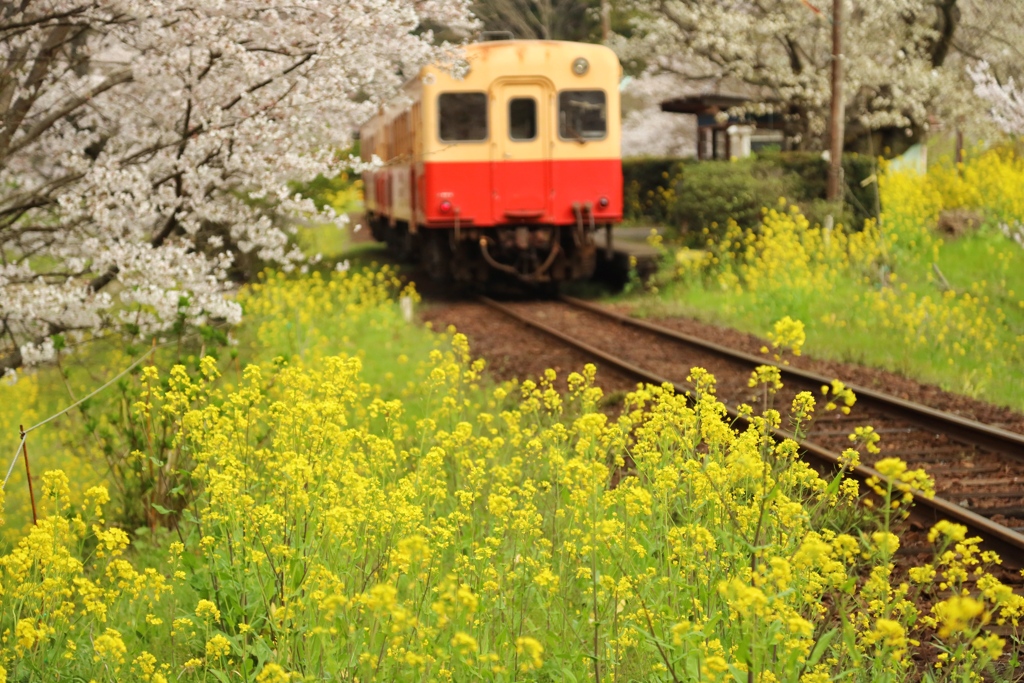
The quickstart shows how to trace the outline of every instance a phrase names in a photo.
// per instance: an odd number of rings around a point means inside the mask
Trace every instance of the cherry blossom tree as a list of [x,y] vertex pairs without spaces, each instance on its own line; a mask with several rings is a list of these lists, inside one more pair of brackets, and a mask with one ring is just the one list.
[[660,74],[631,79],[622,90],[621,97],[623,113],[622,130],[622,155],[628,157],[683,157],[696,155],[697,127],[695,117],[660,111],[660,100],[665,99],[665,93],[679,94],[686,86],[679,77],[668,74]]
[[0,339],[0,372],[50,358],[57,334],[69,341],[84,339],[102,329],[117,328],[135,335],[158,333],[182,319],[199,324],[212,318],[237,321],[241,310],[224,292],[232,255],[247,254],[289,269],[303,258],[288,239],[294,219],[343,220],[290,190],[289,182],[337,172],[344,163],[334,151],[350,143],[351,131],[426,60],[453,59],[453,49],[435,42],[427,26],[470,26],[467,0],[45,0],[0,0]]
[[1024,135],[1024,91],[1018,87],[1013,77],[1009,77],[1005,83],[1000,83],[987,62],[983,61],[968,71],[975,85],[975,93],[982,99],[990,104],[992,117],[1002,130],[1011,135]]
[[[703,0],[632,0],[637,31],[630,40],[619,39],[616,44],[624,61],[641,60],[656,70],[679,73],[689,78],[735,88],[752,98],[750,109],[757,111],[772,110],[787,117],[790,139],[800,147],[820,148],[828,116],[831,49],[830,3],[819,0],[736,0],[728,2],[707,2]],[[845,27],[844,71],[847,96],[847,143],[869,132],[885,129],[915,138],[937,110],[969,95],[962,66],[950,67],[948,63],[962,16],[957,0],[848,0]]]
[[505,31],[520,39],[573,40],[587,40],[599,22],[600,0],[474,0],[473,13],[480,18],[485,30],[498,32]]

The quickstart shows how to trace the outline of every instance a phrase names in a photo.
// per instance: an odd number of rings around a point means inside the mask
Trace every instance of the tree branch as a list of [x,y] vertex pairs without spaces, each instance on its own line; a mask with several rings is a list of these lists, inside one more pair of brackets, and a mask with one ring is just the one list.
[[28,94],[17,98],[5,114],[3,127],[0,131],[0,159],[6,158],[8,148],[16,130],[20,129],[22,122],[41,93],[41,85],[58,54],[58,49],[66,40],[71,30],[71,26],[58,26],[50,31],[39,51],[22,88]]
[[127,69],[108,76],[104,81],[97,84],[84,93],[65,102],[57,109],[35,124],[21,137],[11,143],[7,151],[7,155],[13,154],[30,144],[58,121],[85,104],[95,97],[123,83],[130,82],[133,78],[131,70]]
[[279,73],[269,77],[247,89],[244,93],[238,95],[221,108],[226,111],[231,109],[242,100],[245,94],[250,94],[274,82],[283,76],[287,75],[307,62],[315,56],[315,53],[311,52],[305,55],[294,64]]

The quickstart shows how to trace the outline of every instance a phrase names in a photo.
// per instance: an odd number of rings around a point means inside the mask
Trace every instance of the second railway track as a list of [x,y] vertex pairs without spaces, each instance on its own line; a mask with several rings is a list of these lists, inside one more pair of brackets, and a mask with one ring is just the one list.
[[[855,427],[869,425],[882,437],[880,458],[897,456],[913,467],[923,467],[936,480],[936,497],[916,496],[918,514],[960,522],[985,539],[987,545],[1000,551],[1009,566],[1024,567],[1024,435],[984,424],[855,385],[850,385],[858,400],[848,416],[838,410],[817,416],[809,437],[800,441],[804,452],[826,466],[835,466]],[[759,391],[748,388],[747,381],[756,365],[771,364],[768,359],[741,352],[661,326],[628,317],[590,303],[566,297],[557,301],[500,303],[481,296],[480,302],[523,324],[551,336],[610,367],[644,382],[670,382],[682,392],[687,388],[684,379],[692,367],[703,367],[716,376],[719,397],[735,418],[741,402],[759,408]],[[822,384],[829,384],[833,378],[782,365],[784,388],[776,398],[776,407],[783,413],[796,393],[808,390],[820,397]],[[854,473],[860,479],[881,475],[869,465],[860,465]]]

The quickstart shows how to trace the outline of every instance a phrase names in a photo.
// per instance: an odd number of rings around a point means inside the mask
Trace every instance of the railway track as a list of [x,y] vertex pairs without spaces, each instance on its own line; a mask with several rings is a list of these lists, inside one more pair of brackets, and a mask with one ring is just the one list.
[[[942,518],[964,524],[1004,558],[1005,567],[1024,568],[1024,434],[1001,429],[862,387],[847,385],[858,398],[848,416],[838,410],[817,415],[809,438],[799,439],[804,453],[825,468],[834,468],[855,426],[871,425],[882,438],[877,459],[898,456],[913,468],[924,467],[936,480],[936,496],[929,498],[915,491],[915,516],[925,523]],[[480,302],[530,328],[556,338],[580,352],[641,381],[659,384],[667,382],[685,392],[688,369],[700,365],[716,375],[719,396],[734,419],[741,419],[736,409],[742,402],[758,408],[763,398],[746,384],[753,368],[770,361],[652,323],[624,316],[594,304],[567,297],[555,301],[502,303],[480,296]],[[810,390],[816,396],[835,378],[781,365],[784,388],[775,398],[774,406],[783,413],[797,392]],[[852,474],[862,480],[883,476],[868,464],[859,465]],[[794,437],[780,429],[779,437]]]

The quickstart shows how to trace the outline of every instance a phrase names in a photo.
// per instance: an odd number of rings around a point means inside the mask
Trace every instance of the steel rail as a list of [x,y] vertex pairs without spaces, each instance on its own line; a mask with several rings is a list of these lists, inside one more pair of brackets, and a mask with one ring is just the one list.
[[[924,428],[935,429],[960,441],[1003,453],[1024,460],[1024,435],[909,401],[858,385],[846,383],[846,386],[853,390],[859,400],[866,399],[870,402],[884,407],[904,419]],[[653,323],[624,315],[589,302],[562,295],[559,300],[568,305],[588,311],[612,320],[695,346],[725,358],[760,365],[766,364],[766,359],[712,342]],[[788,366],[780,366],[783,377],[790,376],[821,385],[830,383],[832,379],[814,372]]]
[[[917,506],[927,508],[934,520],[944,518],[959,522],[978,532],[989,547],[1001,553],[1005,567],[1020,568],[1024,565],[1024,535],[942,498],[926,496],[922,491],[912,489],[911,493]],[[479,296],[477,301],[525,325],[559,340],[645,382],[657,385],[670,384],[678,394],[683,392],[677,388],[680,383],[629,362],[550,326],[523,315],[511,308],[484,296]],[[834,471],[842,467],[838,454],[812,441],[798,439],[796,435],[784,429],[779,429],[775,431],[776,438],[796,440],[805,452],[813,456],[818,462]],[[890,482],[889,478],[869,466],[859,465],[848,471],[863,483],[871,477],[883,482]],[[749,425],[750,421],[731,407],[726,406],[727,413],[733,420]],[[747,355],[762,364],[763,359]],[[916,515],[921,516],[922,511],[918,510]]]

